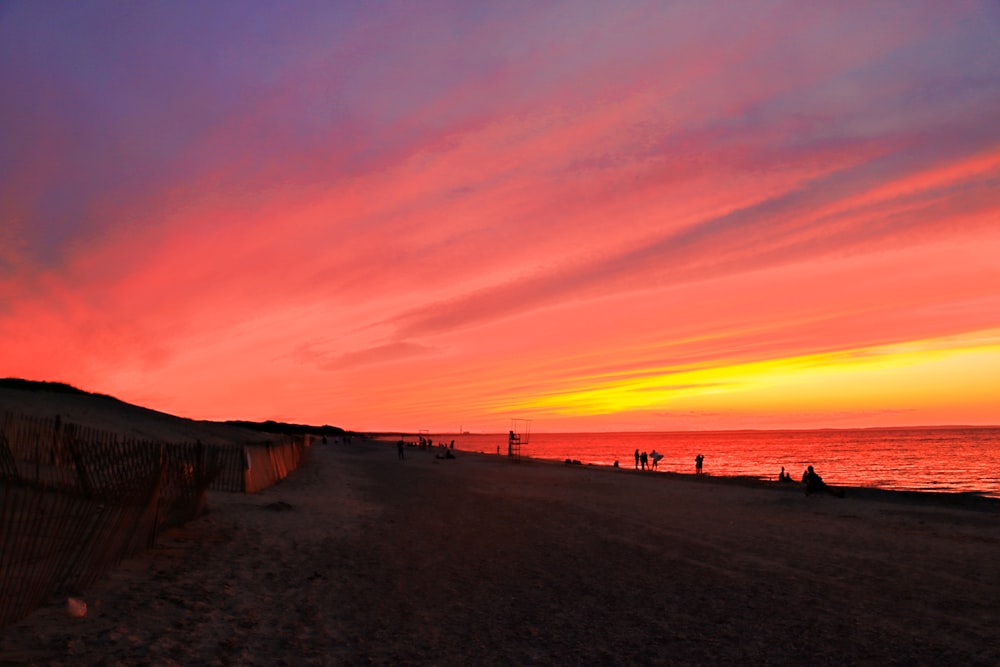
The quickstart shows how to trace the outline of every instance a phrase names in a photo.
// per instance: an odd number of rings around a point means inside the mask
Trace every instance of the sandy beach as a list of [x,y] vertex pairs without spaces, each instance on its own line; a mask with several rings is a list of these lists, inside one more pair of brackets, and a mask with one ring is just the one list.
[[798,485],[754,484],[550,463],[458,452],[455,460],[438,460],[435,450],[408,449],[402,462],[391,445],[365,443],[314,445],[302,467],[282,483],[254,496],[211,493],[208,515],[161,537],[156,549],[127,562],[84,594],[88,615],[71,619],[62,598],[1,632],[0,664],[76,665],[599,664],[997,664],[1000,658],[1000,519],[995,502],[958,506],[899,495],[804,496]]

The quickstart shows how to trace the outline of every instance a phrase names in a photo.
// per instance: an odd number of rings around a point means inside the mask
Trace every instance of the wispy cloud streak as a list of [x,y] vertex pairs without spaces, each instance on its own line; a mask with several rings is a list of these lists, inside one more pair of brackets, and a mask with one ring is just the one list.
[[[304,2],[280,9],[266,2],[129,6],[99,3],[59,8],[17,3],[0,13],[0,89],[13,92],[0,102],[0,373],[66,381],[196,417],[285,417],[369,428],[465,423],[473,428],[503,428],[503,412],[534,404],[553,429],[626,423],[669,428],[672,415],[704,414],[704,426],[823,423],[816,415],[876,415],[871,419],[996,420],[987,410],[961,409],[933,389],[865,407],[843,395],[838,404],[806,406],[793,401],[781,361],[939,339],[969,341],[996,328],[1000,206],[1000,51],[994,47],[1000,16],[995,3],[969,1],[952,5],[751,3],[554,3],[503,7],[465,3],[346,5]],[[637,393],[662,402],[571,418],[558,401],[585,391],[596,376],[655,383]],[[717,380],[730,368],[757,369],[750,387],[785,381],[750,401],[696,403],[691,388],[718,384],[661,378],[663,369],[695,367]],[[928,357],[944,385],[980,377],[967,367]]]

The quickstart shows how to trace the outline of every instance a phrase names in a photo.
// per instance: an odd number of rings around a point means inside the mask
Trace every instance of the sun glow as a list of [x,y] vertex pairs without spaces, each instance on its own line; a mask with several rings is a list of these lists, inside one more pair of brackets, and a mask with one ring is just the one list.
[[693,365],[671,368],[655,368],[629,372],[626,379],[619,373],[578,379],[579,387],[553,392],[508,407],[513,411],[542,411],[562,415],[595,415],[655,409],[707,409],[793,411],[824,406],[828,409],[855,409],[868,405],[884,405],[889,395],[896,407],[985,402],[1000,366],[1000,329],[965,337],[951,337],[709,367]]

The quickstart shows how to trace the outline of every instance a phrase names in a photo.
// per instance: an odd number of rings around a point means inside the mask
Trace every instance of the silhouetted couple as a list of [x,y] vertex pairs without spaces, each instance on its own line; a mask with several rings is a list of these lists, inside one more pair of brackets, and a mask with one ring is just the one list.
[[827,485],[819,474],[815,472],[814,468],[810,464],[803,475],[803,481],[805,484],[805,494],[810,495],[817,492],[823,491],[831,494],[837,497],[843,498],[844,494],[843,490],[835,489]]

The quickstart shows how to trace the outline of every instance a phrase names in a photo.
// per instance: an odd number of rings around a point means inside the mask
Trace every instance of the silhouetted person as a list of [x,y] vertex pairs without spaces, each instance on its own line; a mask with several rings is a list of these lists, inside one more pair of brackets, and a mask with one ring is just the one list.
[[825,491],[837,497],[844,497],[843,491],[834,489],[827,485],[819,474],[815,472],[814,468],[810,465],[807,469],[805,475],[805,494],[809,495],[816,492]]
[[402,440],[397,441],[398,459],[403,460],[404,458],[404,441]]
[[704,456],[700,454],[698,454],[695,459],[696,467],[696,474],[702,474],[703,470],[703,466]]
[[645,451],[640,454],[640,464],[642,470],[646,470],[648,459],[648,455]]
[[640,453],[638,449],[639,448],[637,448],[634,453],[635,461],[635,469],[639,470],[640,458]]

